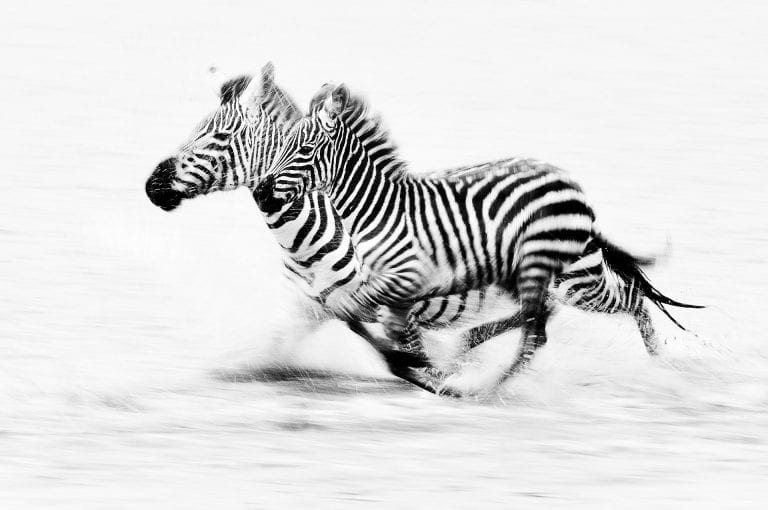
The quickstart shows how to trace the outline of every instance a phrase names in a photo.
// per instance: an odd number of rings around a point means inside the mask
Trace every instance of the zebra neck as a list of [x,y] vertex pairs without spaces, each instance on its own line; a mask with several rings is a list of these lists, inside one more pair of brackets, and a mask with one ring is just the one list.
[[358,241],[368,233],[371,229],[378,230],[377,226],[408,223],[407,192],[408,181],[402,180],[393,180],[370,168],[367,172],[352,172],[348,175],[344,175],[330,188],[329,197],[342,219],[345,229]]
[[277,152],[282,145],[284,140],[283,129],[267,117],[253,129],[250,146],[250,167],[247,184],[252,192],[260,180],[269,168]]

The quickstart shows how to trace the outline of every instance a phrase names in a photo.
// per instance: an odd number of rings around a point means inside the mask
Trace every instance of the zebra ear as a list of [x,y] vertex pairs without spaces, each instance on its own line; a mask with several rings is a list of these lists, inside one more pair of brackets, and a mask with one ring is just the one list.
[[344,84],[340,84],[331,91],[323,104],[323,109],[331,120],[335,119],[339,114],[345,110],[349,99],[349,90]]
[[329,92],[333,87],[333,85],[326,83],[320,89],[312,98],[309,105],[309,112],[311,113],[320,110],[323,106],[324,101],[329,94]]
[[256,106],[260,103],[262,99],[274,84],[274,65],[269,61],[262,69],[259,76],[253,77],[239,97],[239,102],[249,115],[256,115]]

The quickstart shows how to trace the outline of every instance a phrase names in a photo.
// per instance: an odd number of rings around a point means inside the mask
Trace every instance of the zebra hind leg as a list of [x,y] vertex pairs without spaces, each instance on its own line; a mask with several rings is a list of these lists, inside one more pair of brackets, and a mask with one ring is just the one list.
[[646,349],[649,355],[654,356],[658,355],[658,338],[646,306],[641,302],[637,308],[632,313],[634,319],[637,325],[643,340]]
[[[597,248],[602,261],[601,265],[593,264],[599,277],[596,288],[604,288],[606,291],[596,295],[608,297],[607,301],[613,301],[619,304],[617,310],[629,312],[633,317],[639,329],[647,351],[651,355],[656,355],[658,346],[658,339],[645,303],[653,303],[675,324],[684,331],[685,329],[669,312],[665,306],[688,308],[703,308],[702,306],[684,303],[673,299],[661,293],[651,282],[642,268],[652,264],[654,260],[637,257],[610,242],[600,235],[596,235],[592,240],[593,246]],[[614,276],[611,280],[614,284],[609,286],[606,282],[606,267]],[[605,309],[605,299],[603,299],[603,309]],[[611,298],[612,293],[615,297]]]
[[[484,343],[510,331],[519,328],[524,324],[521,311],[517,311],[513,315],[492,321],[473,327],[462,334],[462,345],[464,352],[473,349]],[[551,316],[555,311],[557,304],[554,300],[548,298],[545,305],[547,315]]]
[[517,290],[522,303],[521,315],[523,326],[523,335],[517,357],[513,363],[505,372],[500,382],[517,373],[528,366],[536,351],[547,342],[546,332],[545,330],[547,321],[552,310],[547,304],[547,289],[551,276],[548,272],[546,275],[539,275],[519,278]]
[[462,340],[463,350],[470,350],[496,337],[513,329],[521,327],[523,323],[522,319],[521,312],[517,312],[511,316],[486,323],[473,327],[462,334]]

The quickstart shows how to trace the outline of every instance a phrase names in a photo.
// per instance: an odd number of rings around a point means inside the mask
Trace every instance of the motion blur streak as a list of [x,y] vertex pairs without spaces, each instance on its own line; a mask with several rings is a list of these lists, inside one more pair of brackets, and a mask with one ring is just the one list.
[[[0,219],[0,504],[4,508],[207,507],[299,508],[488,507],[753,508],[767,496],[768,462],[768,320],[764,311],[768,241],[764,191],[768,125],[768,9],[763,3],[535,1],[505,2],[389,2],[358,12],[351,5],[198,1],[167,7],[158,2],[111,2],[80,9],[13,1],[0,20],[0,102],[3,154]],[[303,343],[277,344],[269,339],[292,297],[279,275],[280,254],[247,190],[202,197],[169,214],[151,205],[143,192],[146,175],[218,100],[207,69],[215,64],[223,78],[258,71],[265,61],[274,60],[282,84],[305,107],[312,93],[327,81],[352,83],[381,114],[412,168],[438,169],[514,155],[539,158],[570,170],[582,185],[611,239],[635,254],[669,254],[649,275],[678,299],[708,305],[707,311],[679,311],[679,319],[697,335],[681,333],[660,317],[661,356],[649,360],[631,321],[571,312],[558,314],[530,371],[478,402],[437,399],[390,380],[379,358],[338,324],[328,325]],[[481,387],[514,354],[514,335],[485,346],[462,366],[462,383]],[[451,360],[455,334],[433,337],[428,347],[441,359]],[[317,373],[310,378],[271,368],[277,362]]]

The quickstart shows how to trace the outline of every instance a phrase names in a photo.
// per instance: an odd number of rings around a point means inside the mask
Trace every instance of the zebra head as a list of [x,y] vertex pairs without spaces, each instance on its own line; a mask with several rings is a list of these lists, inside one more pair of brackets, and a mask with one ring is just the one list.
[[253,187],[268,166],[288,130],[301,116],[301,112],[291,98],[274,83],[274,69],[272,63],[267,63],[258,77],[243,76],[226,81],[221,87],[219,107],[201,122],[190,137],[175,154],[159,163],[146,182],[145,191],[152,203],[165,210],[173,210],[185,199],[219,190],[231,190],[243,185]]
[[339,144],[344,142],[339,135],[340,114],[345,111],[350,97],[348,89],[344,85],[334,86],[326,83],[310,102],[310,113],[295,125],[288,135],[266,174],[256,187],[253,195],[261,210],[268,215],[301,197],[307,192],[322,189],[332,184],[334,166],[336,162]]

